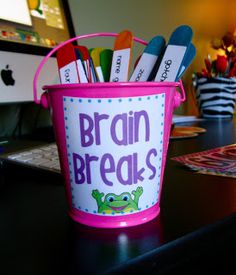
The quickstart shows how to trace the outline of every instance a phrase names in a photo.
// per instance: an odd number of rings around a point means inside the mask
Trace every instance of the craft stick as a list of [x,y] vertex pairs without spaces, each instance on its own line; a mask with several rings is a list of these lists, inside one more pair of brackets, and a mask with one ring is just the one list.
[[192,36],[192,30],[189,26],[183,25],[175,29],[170,38],[162,59],[161,63],[159,67],[154,81],[175,81],[179,71],[182,66],[182,64],[186,51],[188,47],[191,42]]
[[156,36],[150,41],[144,50],[144,51],[136,66],[132,75],[129,81],[133,81],[138,82],[143,81],[147,81],[156,63],[158,58],[161,54],[165,46],[165,39],[161,36]]
[[131,32],[127,30],[123,30],[125,31],[120,32],[116,38],[115,40],[114,47],[110,77],[110,82],[123,82],[128,81],[128,77],[130,64],[131,55],[131,51],[133,43],[133,36]]
[[76,57],[74,49],[74,46],[70,43],[68,43],[57,51],[56,58],[57,56],[57,61],[59,73],[60,81],[63,84],[75,83],[79,83],[79,77],[76,62]]

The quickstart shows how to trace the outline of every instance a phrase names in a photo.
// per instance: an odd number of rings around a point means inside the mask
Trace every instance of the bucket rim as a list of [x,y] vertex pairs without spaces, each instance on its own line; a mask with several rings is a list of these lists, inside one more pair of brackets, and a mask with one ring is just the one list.
[[78,88],[86,88],[91,89],[98,88],[102,88],[129,87],[143,87],[141,88],[148,87],[178,87],[180,86],[180,82],[115,82],[117,83],[111,82],[98,82],[96,83],[79,83],[63,84],[59,84],[45,85],[41,88],[44,90],[57,90],[61,89],[66,90]]

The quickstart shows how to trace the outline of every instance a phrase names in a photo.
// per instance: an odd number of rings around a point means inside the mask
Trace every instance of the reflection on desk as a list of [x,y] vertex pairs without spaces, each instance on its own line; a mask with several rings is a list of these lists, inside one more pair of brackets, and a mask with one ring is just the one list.
[[87,227],[74,222],[66,215],[67,206],[63,184],[58,184],[59,179],[40,175],[35,172],[27,173],[22,169],[22,173],[14,173],[5,166],[1,172],[0,207],[0,257],[1,261],[0,270],[1,274],[68,274],[118,274],[125,273],[133,274],[137,272],[144,274],[212,274],[217,271],[226,274],[236,261],[235,253],[230,252],[235,250],[236,240],[235,234],[236,224],[236,183],[234,179],[206,175],[196,174],[170,159],[171,157],[204,150],[235,143],[236,131],[235,121],[229,120],[212,121],[196,122],[194,125],[206,128],[207,132],[195,138],[190,139],[170,141],[162,192],[160,215],[152,221],[135,227],[115,229],[99,229]]

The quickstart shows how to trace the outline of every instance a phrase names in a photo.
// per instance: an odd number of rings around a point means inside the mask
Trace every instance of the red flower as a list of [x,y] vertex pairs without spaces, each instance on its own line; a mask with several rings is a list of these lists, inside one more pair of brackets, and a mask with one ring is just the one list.
[[228,62],[226,57],[225,56],[217,55],[217,58],[215,64],[215,68],[218,73],[224,73],[226,70],[228,66]]
[[218,38],[214,38],[211,42],[211,47],[216,50],[220,50],[223,52],[222,55],[218,55],[215,59],[211,60],[210,57],[206,59],[204,59],[205,64],[205,68],[200,71],[200,72],[194,74],[199,78],[204,77],[236,77],[236,35],[232,32],[226,32],[224,36],[222,36],[219,40]]

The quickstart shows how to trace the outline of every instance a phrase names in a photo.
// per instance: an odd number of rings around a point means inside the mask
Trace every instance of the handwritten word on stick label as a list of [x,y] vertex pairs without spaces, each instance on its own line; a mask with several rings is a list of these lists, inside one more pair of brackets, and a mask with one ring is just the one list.
[[178,72],[182,62],[184,55],[186,51],[186,46],[168,45],[159,68],[157,74],[155,78],[155,81],[175,81]]
[[127,81],[129,68],[129,63],[130,49],[126,49],[122,50],[116,51],[113,53],[113,58],[111,71],[110,78],[110,82],[123,82]]
[[75,83],[79,83],[79,78],[76,63],[76,56],[74,50],[74,48],[72,44],[67,44],[57,51],[57,61],[60,78],[61,83],[64,84]]
[[77,83],[79,83],[77,72],[76,63],[74,62],[72,62],[68,64],[61,68],[60,69],[60,79],[62,84]]

